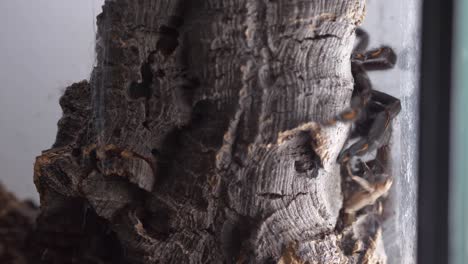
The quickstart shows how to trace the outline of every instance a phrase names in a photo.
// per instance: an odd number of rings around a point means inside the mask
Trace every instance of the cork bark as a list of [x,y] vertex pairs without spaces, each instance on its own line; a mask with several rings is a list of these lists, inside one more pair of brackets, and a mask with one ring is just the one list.
[[376,263],[386,257],[375,253],[380,246],[379,231],[365,232],[368,218],[363,217],[349,229],[335,231],[343,201],[340,169],[335,160],[348,135],[349,123],[320,129],[315,123],[328,119],[348,107],[353,88],[350,61],[355,29],[363,20],[365,9],[365,0],[312,0],[302,1],[280,0],[107,0],[98,18],[97,61],[91,79],[69,86],[60,101],[64,114],[58,125],[59,131],[54,146],[36,159],[34,180],[41,197],[41,211],[35,236],[35,259],[48,263]]

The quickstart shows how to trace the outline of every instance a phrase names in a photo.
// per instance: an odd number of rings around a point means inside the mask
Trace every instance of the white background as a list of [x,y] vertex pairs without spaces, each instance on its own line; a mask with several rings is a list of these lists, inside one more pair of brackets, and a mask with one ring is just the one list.
[[35,158],[43,150],[50,148],[55,139],[56,124],[61,115],[58,99],[66,86],[83,79],[88,79],[94,62],[95,16],[100,13],[103,0],[0,0],[0,180],[20,197],[38,199],[33,180],[33,165]]

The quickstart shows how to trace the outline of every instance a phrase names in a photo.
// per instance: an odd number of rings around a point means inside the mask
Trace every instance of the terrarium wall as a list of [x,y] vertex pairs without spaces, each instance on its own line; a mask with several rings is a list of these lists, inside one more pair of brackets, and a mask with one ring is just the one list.
[[385,45],[392,47],[396,52],[398,57],[396,66],[393,70],[378,72],[370,72],[369,74],[375,89],[388,93],[400,99],[402,104],[402,110],[394,123],[394,129],[392,143],[393,168],[392,173],[396,180],[387,207],[391,213],[389,218],[384,225],[384,235],[385,243],[389,257],[389,263],[407,264],[416,263],[416,213],[417,167],[418,157],[417,153],[418,131],[418,105],[420,26],[420,20],[421,0],[398,0],[390,1],[368,0],[367,14],[362,27],[370,33],[370,47]]
[[0,181],[20,198],[34,198],[37,202],[39,197],[33,182],[33,166],[35,158],[44,150],[51,147],[55,139],[57,128],[57,122],[62,115],[62,111],[58,102],[66,87],[77,81],[89,78],[95,59],[95,49],[96,15],[100,13],[104,0],[71,1],[55,0],[45,1],[0,1],[0,114]]

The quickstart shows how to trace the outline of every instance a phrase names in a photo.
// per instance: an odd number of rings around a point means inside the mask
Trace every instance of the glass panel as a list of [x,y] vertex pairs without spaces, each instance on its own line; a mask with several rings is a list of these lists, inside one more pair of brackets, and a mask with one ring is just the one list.
[[66,87],[79,80],[88,79],[94,62],[95,18],[100,11],[104,1],[76,1],[48,0],[46,1],[0,1],[0,30],[1,34],[0,49],[0,79],[2,87],[0,89],[0,169],[0,181],[21,198],[33,198],[38,201],[38,195],[32,179],[33,175],[33,164],[36,156],[53,144],[57,128],[57,122],[62,113],[58,100]]
[[392,139],[392,174],[396,180],[390,196],[390,201],[388,206],[392,212],[384,224],[384,240],[389,263],[415,263],[416,233],[416,202],[417,164],[418,102],[420,27],[420,16],[421,0],[409,0],[381,1],[369,0],[367,7],[367,14],[362,27],[370,33],[370,47],[385,45],[392,47],[397,55],[397,63],[395,68],[391,70],[369,72],[374,88],[390,94],[401,100],[402,110],[394,122],[394,127]]

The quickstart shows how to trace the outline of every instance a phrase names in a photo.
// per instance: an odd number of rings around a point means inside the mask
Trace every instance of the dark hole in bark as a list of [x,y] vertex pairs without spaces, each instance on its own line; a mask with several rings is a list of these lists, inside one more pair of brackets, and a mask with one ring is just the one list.
[[102,260],[106,261],[110,261],[113,263],[126,263],[123,259],[123,249],[116,234],[109,228],[107,222],[99,217],[92,209],[88,209],[88,212],[86,218],[86,222],[89,223],[84,229],[84,232],[86,232],[90,238],[89,237],[89,242],[83,246],[89,246],[92,251],[94,252],[93,256],[99,256]]
[[158,176],[156,180],[155,186],[159,186],[165,182],[171,174],[172,172],[173,161],[178,151],[180,151],[182,148],[180,140],[181,129],[174,129],[167,134],[165,138],[162,145],[159,150],[159,157],[157,160]]
[[72,151],[72,156],[75,157],[79,157],[81,154],[81,149],[79,148],[73,148]]
[[[236,261],[242,254],[245,258],[246,255],[248,260],[253,252],[252,248],[248,248],[248,243],[251,233],[255,226],[253,219],[249,219],[246,217],[242,217],[244,218],[239,219],[233,223],[229,224],[230,226],[230,231],[228,235],[223,239],[227,239],[227,241],[223,241],[225,248],[227,257],[233,261]],[[250,261],[246,263],[251,263]]]
[[153,82],[153,80],[152,82],[153,76],[151,67],[151,63],[147,60],[141,67],[141,72],[142,80],[140,83],[134,82],[131,83],[128,90],[129,97],[132,99],[136,99],[143,98],[149,99],[151,97],[152,93],[151,86]]
[[194,93],[194,91],[198,86],[190,79],[183,77],[182,76],[176,87],[176,90],[177,104],[180,104],[180,107],[187,110],[191,112],[192,110],[192,105]]
[[155,85],[153,77],[154,77],[153,72],[152,65],[154,62],[154,58],[155,50],[148,55],[146,61],[142,65],[140,70],[142,81],[138,83],[133,81],[128,88],[128,94],[130,98],[135,100],[141,98],[145,98],[145,121],[141,123],[145,128],[149,129],[149,122],[150,104],[149,102],[153,94],[153,86]]
[[184,21],[183,17],[179,16],[170,16],[169,19],[169,25],[171,25],[176,28],[177,28],[183,25]]
[[141,83],[132,82],[129,87],[128,92],[129,96],[131,99],[148,98],[150,95],[150,91],[151,91],[150,87]]
[[113,133],[114,137],[119,138],[121,137],[121,128],[116,128]]
[[166,208],[159,208],[154,212],[146,214],[142,222],[145,229],[148,235],[159,240],[164,241],[174,232],[170,226],[171,214],[170,210]]
[[314,150],[313,146],[317,144],[311,136],[310,133],[311,132],[303,131],[298,134],[296,138],[292,140],[289,144],[289,153],[294,159],[294,167],[296,171],[302,175],[313,178],[317,177],[319,168],[322,167],[321,159]]
[[158,69],[155,73],[156,77],[161,78],[165,76],[165,71],[161,69]]
[[223,131],[218,128],[223,127],[227,125],[224,119],[221,118],[225,112],[220,112],[218,106],[219,102],[211,100],[206,99],[206,100],[197,101],[192,108],[190,127],[191,131],[191,136],[200,140],[200,142],[206,146],[211,146],[217,148],[221,146],[223,138]]
[[134,52],[134,55],[139,55],[139,51],[138,47],[134,46],[133,45],[130,49],[133,54]]
[[151,151],[152,155],[156,157],[158,157],[160,154],[159,150],[155,148],[154,147]]
[[157,50],[162,52],[162,54],[167,56],[172,54],[175,50],[178,47],[179,43],[178,39],[179,35],[177,28],[169,26],[163,25],[159,28],[160,37],[157,43]]
[[216,109],[215,105],[213,105],[213,103],[208,100],[201,100],[203,101],[198,101],[193,108],[192,112],[192,116],[191,121],[192,119],[192,125],[195,124],[199,124],[203,123],[203,121],[207,119],[210,114],[210,111],[215,111]]
[[184,76],[185,79],[183,83],[182,81],[181,87],[182,89],[187,90],[193,90],[199,87],[200,85],[200,80],[196,77]]
[[232,241],[231,239],[232,245],[232,250],[233,256],[237,256],[239,255],[242,248],[242,244],[244,240],[248,238],[248,234],[247,236],[246,231],[241,224],[238,226],[234,227],[232,234]]
[[128,92],[130,98],[134,99],[143,98],[150,99],[153,92],[152,90],[153,78],[153,74],[152,65],[154,62],[154,57],[155,51],[149,53],[147,59],[143,63],[140,68],[140,72],[142,80],[141,82],[132,82],[129,87]]
[[[203,188],[199,187],[201,186],[197,186],[192,189],[193,193],[197,193],[196,197],[198,198],[194,201],[194,205],[197,206],[195,207],[201,211],[206,212],[208,209],[209,204],[207,200],[203,197],[204,192]],[[204,182],[207,180],[199,180]]]
[[98,161],[97,156],[96,149],[94,149],[90,152],[89,157],[89,159],[91,167],[93,168],[97,168],[97,165]]

